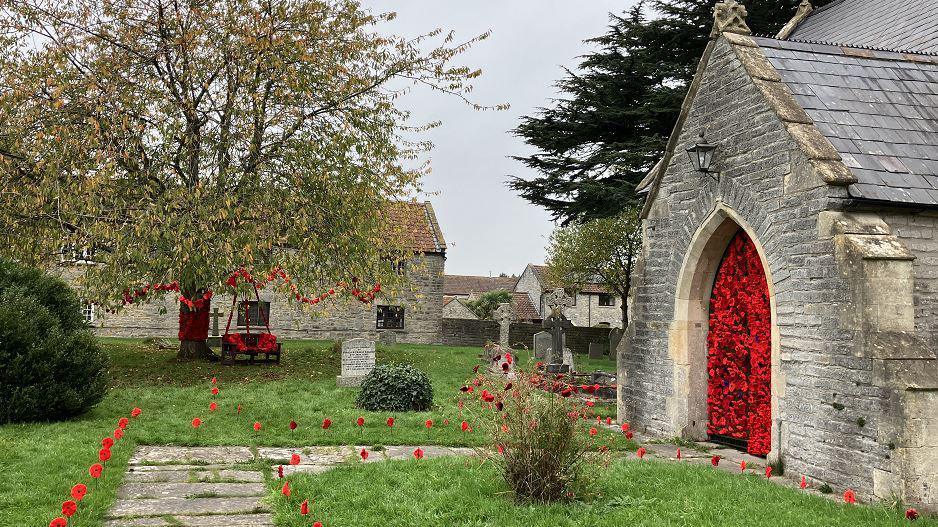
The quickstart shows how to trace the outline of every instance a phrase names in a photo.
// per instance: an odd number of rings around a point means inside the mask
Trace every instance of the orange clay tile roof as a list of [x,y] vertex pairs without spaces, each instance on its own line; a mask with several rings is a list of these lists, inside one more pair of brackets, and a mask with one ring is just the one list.
[[543,319],[532,302],[528,294],[524,292],[514,292],[512,295],[512,306],[517,320],[522,321],[539,321]]
[[389,208],[389,223],[394,228],[401,228],[403,234],[406,238],[409,249],[419,253],[432,253],[445,254],[446,244],[434,211],[432,206],[429,202],[401,201]]
[[493,277],[462,275],[447,275],[443,277],[444,294],[464,296],[473,293],[483,293],[498,290],[512,291],[514,289],[518,279],[517,277]]

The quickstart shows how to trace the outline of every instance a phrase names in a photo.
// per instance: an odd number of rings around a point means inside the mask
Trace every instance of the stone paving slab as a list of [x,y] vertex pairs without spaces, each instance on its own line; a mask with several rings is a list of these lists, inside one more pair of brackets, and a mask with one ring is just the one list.
[[213,514],[217,515],[248,514],[255,512],[269,512],[269,508],[260,497],[225,497],[195,498],[173,497],[157,499],[118,499],[110,511],[110,516],[114,518],[142,516],[181,515],[200,515]]
[[319,464],[325,462],[333,462],[337,463],[342,461],[349,457],[353,453],[351,447],[331,446],[314,446],[310,447],[286,448],[259,447],[257,450],[257,458],[272,461],[288,461],[294,453],[301,455],[301,464],[309,463],[314,464]]
[[177,483],[200,482],[235,482],[254,483],[263,481],[263,476],[260,472],[247,470],[220,469],[204,470],[199,467],[191,470],[130,471],[125,476],[124,481],[128,483]]
[[129,462],[132,465],[181,464],[209,465],[216,464],[233,464],[250,462],[254,460],[254,455],[248,447],[215,446],[211,447],[148,446],[140,446],[134,453]]
[[105,522],[104,527],[274,527],[273,519],[271,514],[263,513],[261,514],[239,515],[190,516],[174,516],[172,522],[162,517],[150,518],[118,519]]
[[[164,464],[154,465],[138,464],[138,465],[129,465],[128,472],[155,472],[178,471],[187,471],[192,470],[203,471],[207,471],[229,469],[233,465],[223,464]],[[251,464],[244,464],[238,464],[234,465],[251,469]]]
[[119,488],[118,499],[136,499],[181,497],[186,498],[215,496],[224,497],[263,496],[268,491],[267,487],[262,483],[203,483],[126,483]]

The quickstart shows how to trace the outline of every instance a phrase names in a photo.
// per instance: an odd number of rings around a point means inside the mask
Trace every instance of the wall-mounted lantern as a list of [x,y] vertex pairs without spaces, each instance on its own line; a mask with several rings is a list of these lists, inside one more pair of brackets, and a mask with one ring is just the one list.
[[707,174],[712,174],[711,167],[714,153],[718,145],[709,143],[705,139],[703,130],[701,131],[697,143],[686,149],[689,158],[695,169],[700,172]]

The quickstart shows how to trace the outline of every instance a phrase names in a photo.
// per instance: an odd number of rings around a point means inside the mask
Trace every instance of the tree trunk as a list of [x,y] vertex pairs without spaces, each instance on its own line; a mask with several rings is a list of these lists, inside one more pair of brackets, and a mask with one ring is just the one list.
[[178,335],[180,344],[177,356],[178,360],[218,360],[216,356],[207,344],[210,303],[210,299],[201,299],[191,308],[184,303],[180,303],[179,320],[179,330]]
[[627,295],[621,296],[622,303],[620,308],[622,315],[622,328],[624,332],[628,327],[629,322],[628,303],[628,299]]

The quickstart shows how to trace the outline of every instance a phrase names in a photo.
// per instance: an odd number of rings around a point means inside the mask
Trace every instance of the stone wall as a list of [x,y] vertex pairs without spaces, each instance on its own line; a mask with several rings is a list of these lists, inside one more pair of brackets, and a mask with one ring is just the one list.
[[[484,346],[488,342],[499,342],[499,327],[498,322],[487,320],[450,319],[443,318],[443,341],[444,345],[478,347]],[[567,347],[575,353],[587,354],[591,342],[608,343],[610,328],[599,328],[579,327],[575,326],[569,329],[566,334]],[[516,349],[533,349],[533,335],[544,330],[540,324],[522,323],[511,323],[509,331],[509,345]]]
[[[304,338],[329,340],[362,337],[377,339],[376,317],[377,305],[400,305],[405,307],[404,328],[400,330],[381,330],[397,332],[397,341],[411,343],[440,343],[442,327],[442,280],[445,258],[440,254],[416,255],[410,262],[407,273],[412,289],[393,299],[379,298],[374,305],[367,305],[355,300],[337,298],[312,307],[290,302],[269,290],[261,290],[261,300],[271,302],[270,317],[271,330],[281,338],[290,339]],[[129,306],[117,314],[100,313],[95,323],[96,333],[106,336],[138,337],[153,336],[176,338],[178,329],[178,308],[172,300],[166,298],[149,304]],[[217,308],[224,314],[219,323],[222,334],[232,305],[232,298],[227,295],[219,295],[212,299],[212,309]],[[232,326],[237,324],[235,315]]]
[[[888,410],[887,393],[874,379],[873,361],[855,346],[866,339],[858,327],[843,326],[842,314],[851,304],[849,279],[835,255],[834,238],[820,235],[818,221],[821,211],[842,207],[846,189],[825,184],[818,175],[818,170],[752,79],[738,56],[755,50],[737,50],[720,37],[699,81],[699,89],[658,189],[649,206],[643,226],[645,239],[633,293],[633,321],[619,349],[620,417],[653,434],[703,439],[706,431],[706,306],[713,275],[693,277],[688,290],[704,293],[696,298],[682,297],[678,289],[688,260],[714,270],[722,251],[697,241],[725,228],[728,217],[748,231],[766,263],[773,309],[773,449],[769,460],[782,462],[787,473],[806,474],[811,482],[828,482],[840,491],[849,487],[866,496],[874,495],[874,473],[893,473],[887,432],[892,425],[880,417]],[[693,170],[684,152],[705,126],[708,141],[719,145],[714,168],[721,172],[714,179]]]
[[621,298],[617,295],[613,296],[614,306],[599,306],[599,294],[588,294],[578,293],[576,296],[576,305],[566,309],[564,313],[571,322],[577,326],[590,327],[603,323],[607,324],[611,327],[622,328],[621,305]]

